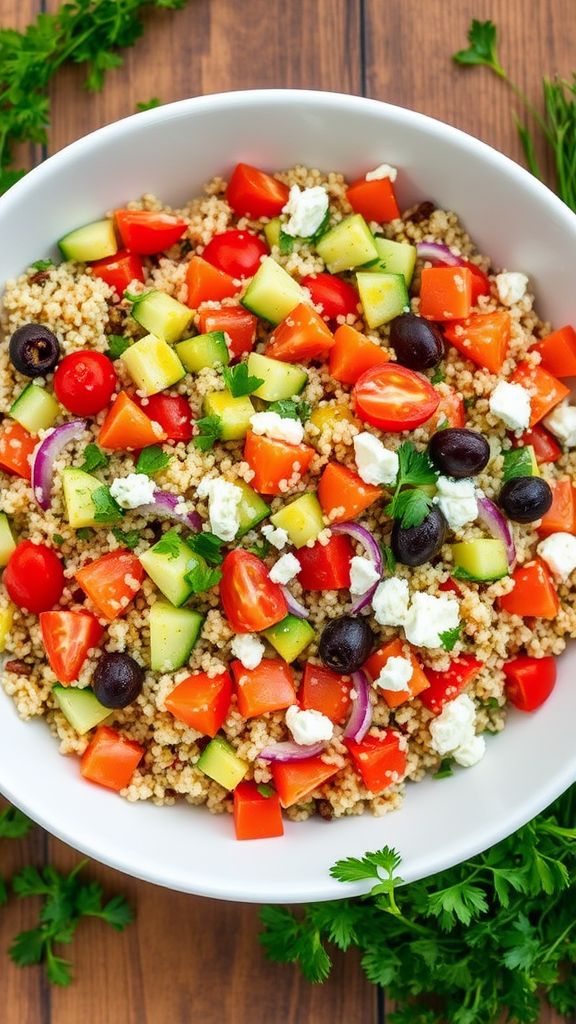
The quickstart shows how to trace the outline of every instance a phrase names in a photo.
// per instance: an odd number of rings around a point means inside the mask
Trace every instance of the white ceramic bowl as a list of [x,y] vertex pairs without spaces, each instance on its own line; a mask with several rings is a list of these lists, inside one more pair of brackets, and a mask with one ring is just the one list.
[[[539,311],[558,325],[576,321],[574,259],[576,252],[576,218],[553,194],[513,162],[468,135],[416,113],[362,98],[301,91],[258,91],[217,95],[180,102],[107,126],[52,157],[0,199],[0,283],[33,261],[54,253],[54,239],[147,191],[176,205],[197,193],[202,183],[217,173],[226,175],[239,159],[273,170],[300,163],[328,170],[339,169],[351,178],[384,161],[401,168],[397,183],[401,205],[429,197],[458,212],[478,245],[498,266],[528,272],[535,289]],[[61,757],[44,722],[22,723],[4,692],[0,698],[0,791],[47,829],[77,849],[130,874],[178,890],[233,900],[290,902],[332,899],[362,891],[362,886],[344,888],[329,877],[328,868],[338,858],[391,844],[402,853],[402,877],[411,881],[461,861],[503,838],[536,814],[576,779],[576,747],[574,743],[576,644],[560,660],[559,682],[549,701],[533,716],[512,712],[503,735],[488,738],[488,754],[478,766],[439,783],[431,780],[409,787],[403,809],[380,820],[369,815],[326,823],[319,819],[300,824],[287,823],[285,839],[236,843],[231,821],[185,805],[162,809],[149,804],[133,805],[81,779],[76,759]]]

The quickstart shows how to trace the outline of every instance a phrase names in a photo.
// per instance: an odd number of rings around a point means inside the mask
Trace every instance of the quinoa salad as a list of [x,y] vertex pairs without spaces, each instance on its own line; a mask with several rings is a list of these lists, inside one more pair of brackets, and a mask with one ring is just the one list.
[[403,173],[385,162],[349,184],[340,173],[298,168],[271,174],[240,162],[227,180],[217,177],[180,210],[148,194],[59,239],[59,261],[43,259],[6,284],[1,306],[0,379],[0,648],[4,662],[2,683],[23,719],[43,715],[63,754],[76,758],[83,777],[133,801],[186,802],[233,814],[237,839],[281,836],[284,820],[387,812],[400,807],[407,782],[474,768],[504,728],[508,707],[534,713],[556,685],[556,658],[576,632],[576,415],[567,378],[576,376],[576,331],[540,321],[523,268],[497,268],[475,246],[456,216],[428,200],[401,212],[395,192]]

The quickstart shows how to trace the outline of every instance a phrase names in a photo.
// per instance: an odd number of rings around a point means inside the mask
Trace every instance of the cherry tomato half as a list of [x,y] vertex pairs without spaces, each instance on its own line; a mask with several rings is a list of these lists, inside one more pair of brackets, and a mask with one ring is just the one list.
[[334,320],[341,316],[345,317],[350,314],[356,314],[359,301],[359,296],[353,286],[339,277],[326,273],[319,273],[306,276],[300,281],[301,285],[310,291],[314,305],[323,307],[320,314],[325,321]]
[[160,424],[164,431],[167,439],[174,442],[191,440],[193,434],[191,409],[188,400],[183,396],[179,395],[175,396],[162,394],[156,394],[149,397],[144,404],[140,399],[138,403],[147,416],[153,421]]
[[236,549],[227,555],[222,566],[223,576],[220,585],[220,596],[226,617],[234,631],[241,633],[260,631],[273,625],[285,617],[288,612],[286,601],[279,585],[270,580],[267,567],[257,556],[242,549]]
[[240,162],[235,168],[230,178],[226,192],[226,198],[230,206],[238,216],[247,216],[257,219],[261,217],[274,217],[280,214],[289,197],[289,187],[272,176],[250,165]]
[[526,656],[520,656],[504,664],[504,671],[506,678],[506,694],[511,703],[520,710],[530,712],[541,706],[550,695],[556,682],[556,662],[554,657],[548,656],[537,658]]
[[268,254],[268,247],[260,238],[251,232],[232,229],[215,236],[208,244],[202,254],[202,258],[214,266],[236,279],[254,276],[260,265],[261,258]]
[[56,370],[54,378],[54,391],[59,402],[68,410],[77,415],[93,415],[106,408],[116,387],[117,377],[111,361],[101,353],[93,351],[81,351],[67,355],[60,363]]
[[90,649],[98,646],[104,634],[103,628],[95,617],[87,612],[57,610],[41,612],[40,624],[44,646],[52,669],[59,681],[66,684],[76,680]]
[[439,405],[440,397],[428,380],[411,370],[394,363],[388,363],[370,369],[360,377],[353,389],[353,397],[356,413],[365,421],[386,431],[401,431],[414,429],[423,423],[433,415]]
[[63,593],[65,582],[62,563],[52,548],[42,544],[36,544],[30,541],[23,541],[16,547],[9,560],[4,573],[3,580],[10,599],[17,606],[35,614],[50,610],[57,604]]

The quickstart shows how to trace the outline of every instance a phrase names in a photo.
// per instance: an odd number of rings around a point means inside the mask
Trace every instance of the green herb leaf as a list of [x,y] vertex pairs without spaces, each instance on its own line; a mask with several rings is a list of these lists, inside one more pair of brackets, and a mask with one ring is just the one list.
[[279,251],[280,255],[289,255],[293,250],[295,241],[294,237],[288,234],[281,229],[279,235]]
[[50,259],[41,260],[38,260],[31,264],[31,268],[38,272],[46,271],[50,269],[54,266],[53,261]]
[[84,460],[80,468],[83,472],[91,473],[98,469],[107,467],[109,463],[109,458],[96,443],[89,443],[84,450]]
[[439,637],[443,648],[448,652],[451,652],[454,648],[458,640],[460,639],[463,628],[463,623],[460,623],[452,629],[439,633]]
[[444,416],[438,424],[436,428],[436,433],[447,429],[451,426],[449,420]]
[[203,593],[219,583],[222,578],[222,572],[217,568],[211,568],[203,566],[199,563],[190,568],[186,573],[184,578],[191,587],[194,594]]
[[136,103],[136,108],[137,112],[142,112],[159,107],[163,103],[159,98],[155,96],[150,99],[150,100],[142,102],[143,101]]
[[209,532],[200,532],[188,538],[187,544],[194,552],[205,560],[210,566],[219,566],[223,561],[224,557],[222,550],[224,542],[220,538]]
[[474,395],[475,396],[469,396],[464,398],[464,409],[468,410],[474,407],[478,398]]
[[28,819],[20,810],[14,807],[8,807],[0,811],[0,838],[18,839],[25,837],[33,826],[33,822]]
[[114,523],[123,517],[123,511],[110,493],[109,488],[104,485],[92,493],[91,498],[92,503],[95,509],[94,520],[99,523]]
[[450,757],[442,759],[438,771],[432,776],[436,780],[440,780],[452,776],[454,773],[454,760]]
[[392,548],[388,545],[382,545],[382,551],[388,575],[392,576],[395,572],[397,563]]
[[234,397],[240,397],[249,395],[255,391],[264,383],[263,379],[249,375],[247,363],[242,362],[232,367],[225,366],[222,370],[223,377],[227,388]]
[[291,399],[282,399],[273,402],[268,405],[266,411],[275,412],[281,417],[299,420],[304,423],[310,418],[311,412],[311,405],[306,401],[295,401]]
[[270,543],[264,538],[261,542],[257,542],[252,545],[245,548],[245,550],[257,556],[258,558],[263,559],[269,554],[271,547]]
[[438,475],[426,451],[418,451],[411,442],[405,441],[399,447],[397,453],[399,460],[399,481],[401,486],[411,484],[415,486],[435,483]]
[[76,529],[76,534],[77,538],[84,541],[88,541],[92,538],[94,534],[94,530],[89,527],[84,527]]
[[433,505],[432,498],[418,488],[401,491],[386,507],[386,513],[399,520],[403,528],[409,528],[419,526],[427,516]]
[[195,447],[202,451],[207,451],[212,448],[221,435],[221,429],[222,425],[220,416],[215,415],[210,415],[202,418],[196,421],[196,425],[199,430],[199,434],[194,437],[193,442]]
[[55,544],[59,546],[63,545],[65,542],[65,538],[61,535],[57,533],[53,534],[52,539]]
[[165,532],[158,542],[154,546],[154,552],[168,555],[171,561],[179,557],[181,550],[181,539],[178,533],[174,530],[170,530]]
[[133,529],[134,530],[125,531],[119,528],[113,528],[112,533],[119,544],[133,551],[137,546],[141,538],[140,531]]
[[108,349],[105,354],[113,360],[117,359],[132,345],[132,339],[125,336],[115,334],[107,335]]
[[441,365],[439,365],[435,370],[431,378],[430,379],[432,384],[442,383],[446,378],[446,375]]
[[136,464],[136,472],[145,474],[151,477],[168,466],[171,460],[171,456],[163,450],[160,445],[152,445],[145,448],[141,451]]
[[457,52],[453,56],[453,60],[457,63],[465,65],[484,65],[488,67],[501,77],[506,77],[505,72],[499,61],[497,51],[497,28],[491,20],[483,22],[473,19],[467,34],[469,43],[468,49]]
[[262,783],[257,785],[257,790],[261,796],[268,798],[275,794],[275,790],[271,785]]

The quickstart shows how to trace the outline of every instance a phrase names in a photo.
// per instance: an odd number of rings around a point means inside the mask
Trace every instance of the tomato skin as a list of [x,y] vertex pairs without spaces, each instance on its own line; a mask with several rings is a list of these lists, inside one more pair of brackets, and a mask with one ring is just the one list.
[[126,392],[120,392],[112,404],[100,429],[98,440],[99,445],[110,450],[119,450],[123,451],[133,449],[137,450],[166,440],[166,435],[160,425],[151,420]]
[[381,223],[388,222],[399,217],[400,213],[392,181],[388,178],[368,180],[361,178],[352,183],[347,190],[347,198],[353,210],[357,213],[362,214],[367,221],[375,221]]
[[5,420],[0,431],[0,469],[18,476],[30,481],[31,477],[31,458],[37,443],[37,438],[31,434],[15,421]]
[[514,447],[532,445],[538,463],[556,462],[562,454],[562,450],[553,437],[539,422],[532,429],[526,430],[518,440],[513,434],[512,439],[512,443]]
[[202,258],[235,279],[242,278],[248,278],[254,276],[260,265],[261,258],[268,254],[268,247],[259,237],[251,232],[234,229],[230,229],[214,237],[205,248],[202,254]]
[[60,683],[66,685],[77,679],[81,668],[90,649],[98,646],[104,634],[104,630],[96,618],[88,612],[66,611],[47,611],[41,613],[39,618],[43,641],[50,665]]
[[183,722],[207,736],[214,737],[222,725],[228,713],[232,694],[232,681],[229,673],[225,672],[210,678],[206,673],[200,672],[188,677],[176,686],[165,700],[167,710],[178,720]]
[[128,786],[135,770],[144,755],[144,748],[137,743],[123,736],[108,726],[99,726],[81,758],[81,773],[83,777],[102,786],[118,791]]
[[277,623],[287,615],[288,611],[286,601],[279,584],[273,583],[269,578],[267,567],[256,555],[241,549],[237,549],[227,555],[222,566],[223,575],[220,584],[220,596],[225,615],[235,632],[245,633],[263,630]]
[[339,463],[329,462],[325,468],[319,481],[317,493],[322,510],[332,523],[344,522],[355,518],[375,501],[382,497],[382,488],[366,483],[347,467]]
[[537,658],[525,656],[520,656],[504,664],[504,671],[506,678],[506,691],[508,699],[517,709],[527,712],[534,711],[543,704],[550,695],[555,685],[557,674],[555,657],[549,656]]
[[310,360],[325,359],[334,344],[334,336],[322,318],[310,306],[300,302],[275,329],[269,340],[265,350],[265,356],[287,362],[304,362]]
[[506,358],[511,334],[511,319],[508,311],[498,310],[490,313],[473,313],[462,323],[448,324],[444,331],[445,338],[466,358],[493,373],[499,373]]
[[154,211],[121,209],[115,211],[115,219],[118,230],[125,248],[131,252],[143,255],[152,255],[168,249],[180,239],[186,230],[187,225],[185,221],[175,216]]
[[262,171],[250,165],[243,163],[239,163],[232,173],[226,191],[226,198],[233,211],[239,216],[246,216],[256,219],[263,217],[274,217],[280,214],[289,197],[289,190],[288,186]]
[[[314,455],[314,449],[304,444],[293,445],[248,431],[245,442],[244,457],[254,474],[250,485],[260,494],[282,495],[283,491],[281,484],[285,481],[305,473]],[[297,463],[300,468],[296,471],[293,466]]]
[[340,382],[353,385],[368,370],[388,362],[390,358],[389,351],[377,345],[354,328],[344,323],[337,328],[334,335],[334,345],[329,354],[329,367],[330,375]]
[[350,713],[351,703],[350,691],[352,686],[350,677],[341,675],[321,665],[317,665],[307,662],[305,666],[302,681],[298,693],[298,699],[302,709],[310,709],[320,711],[337,724],[342,724],[347,720]]
[[19,543],[13,552],[4,571],[3,581],[11,601],[20,608],[36,614],[50,610],[58,603],[64,590],[65,580],[61,561],[52,548],[42,544],[37,544],[28,540]]
[[144,282],[144,276],[142,262],[138,255],[122,249],[113,256],[95,262],[90,265],[93,275],[102,280],[115,290],[118,296],[122,297],[125,291],[134,280]]
[[356,413],[363,420],[385,431],[401,431],[414,429],[422,424],[434,414],[440,402],[440,397],[428,380],[409,369],[394,363],[387,363],[369,370],[360,377],[353,389],[353,400]]
[[510,379],[512,383],[519,383],[531,392],[531,406],[530,429],[542,419],[559,403],[570,395],[570,389],[561,381],[547,371],[540,365],[533,365],[526,361],[519,363]]
[[296,556],[302,568],[298,575],[298,581],[305,590],[330,590],[345,589],[350,586],[350,563],[354,553],[354,549],[348,536],[340,534],[333,534],[326,545],[317,542],[311,547],[304,546],[296,552]]
[[227,342],[233,360],[237,360],[252,350],[256,339],[257,317],[242,307],[233,306],[217,308],[199,306],[199,329],[201,333],[208,333],[214,331],[223,331],[228,335]]
[[558,613],[560,602],[555,585],[547,565],[540,558],[516,567],[512,575],[515,585],[510,592],[497,599],[501,608],[509,613],[525,617],[536,617],[548,619],[554,619]]
[[256,783],[249,781],[239,783],[234,791],[233,797],[234,805],[234,820],[236,839],[243,840],[269,838],[282,836],[284,831],[279,798],[275,792],[267,796],[260,792]]
[[286,808],[303,801],[307,796],[339,771],[339,767],[333,764],[327,764],[319,755],[300,761],[283,763],[279,762],[273,763],[271,768],[275,787],[278,793],[281,806]]
[[370,792],[376,793],[384,790],[402,779],[405,773],[407,760],[406,747],[402,735],[391,729],[381,731],[379,735],[367,734],[360,743],[349,739],[345,741],[357,771],[360,775],[365,786]]
[[281,659],[263,659],[255,669],[246,669],[238,659],[232,662],[231,668],[235,684],[239,712],[246,719],[257,717],[266,713],[285,709],[297,702],[293,674],[289,665]]
[[75,573],[75,578],[79,585],[95,606],[101,616],[111,621],[124,613],[128,605],[140,588],[144,578],[144,570],[138,558],[128,549],[118,549],[104,555],[85,565]]
[[141,400],[137,403],[149,419],[161,425],[167,440],[177,442],[181,441],[186,442],[190,441],[193,435],[192,416],[191,410],[188,400],[183,396],[175,396],[159,393],[148,398],[145,405]]
[[398,706],[429,688],[429,682],[420,664],[412,652],[406,653],[407,645],[398,638],[388,643],[371,655],[364,665],[364,669],[373,681],[377,680],[381,672],[391,657],[407,657],[412,666],[412,676],[408,682],[405,690],[397,691],[387,690],[379,686],[377,691],[382,694],[390,709]]
[[323,306],[320,314],[324,320],[329,321],[341,316],[345,317],[351,314],[356,315],[359,302],[359,297],[357,292],[351,284],[336,276],[323,272],[308,275],[301,280],[302,287],[306,288],[311,292],[312,301],[315,306]]
[[447,670],[442,672],[426,668],[426,674],[430,687],[418,696],[422,704],[435,715],[440,714],[445,704],[460,694],[466,684],[473,680],[483,667],[483,663],[470,655],[463,655],[452,660]]
[[54,376],[54,389],[57,399],[67,410],[76,415],[93,415],[103,410],[108,405],[116,387],[117,379],[111,360],[101,353],[93,351],[80,351],[68,355],[59,363]]

